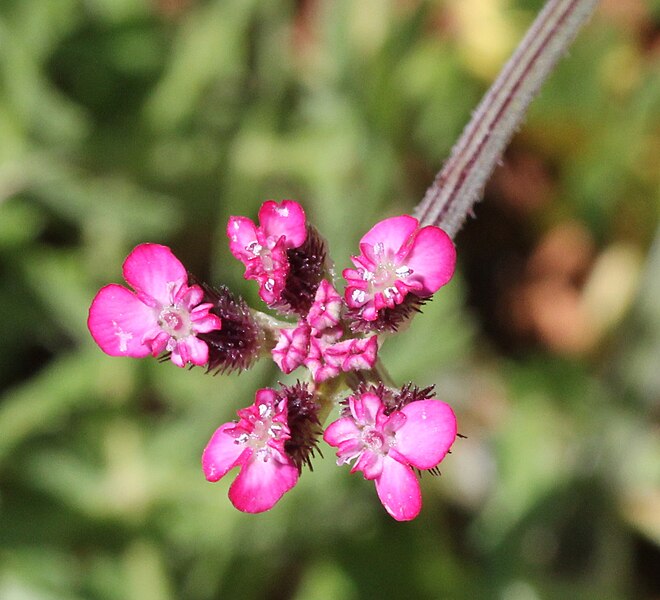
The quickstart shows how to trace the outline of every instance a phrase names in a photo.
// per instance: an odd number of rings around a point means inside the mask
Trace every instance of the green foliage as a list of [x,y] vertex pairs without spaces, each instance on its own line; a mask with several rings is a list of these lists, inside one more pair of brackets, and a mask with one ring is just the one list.
[[[200,277],[235,287],[257,306],[257,291],[242,279],[242,267],[229,255],[224,228],[230,214],[254,215],[263,199],[295,198],[327,237],[340,272],[364,232],[379,218],[413,210],[496,72],[497,60],[513,48],[541,3],[522,0],[422,2],[360,1],[258,2],[253,0],[6,0],[0,4],[0,304],[3,308],[0,371],[0,598],[124,600],[306,598],[617,598],[658,596],[648,562],[658,558],[659,442],[653,420],[658,411],[660,338],[658,217],[660,84],[654,35],[657,7],[630,0],[626,19],[609,3],[589,25],[538,99],[472,221],[456,240],[462,271],[409,328],[384,346],[383,360],[396,381],[436,386],[440,397],[455,406],[462,434],[437,478],[423,476],[424,509],[415,523],[393,523],[379,505],[372,485],[335,467],[331,449],[272,512],[252,517],[234,511],[226,497],[229,481],[207,484],[199,466],[201,450],[215,428],[252,400],[255,389],[277,382],[277,372],[265,362],[246,374],[214,377],[164,364],[107,357],[92,343],[85,324],[88,305],[100,285],[121,281],[121,263],[133,246],[142,241],[165,243]],[[567,285],[579,302],[570,312],[553,312],[550,329],[541,327],[540,312],[564,306],[552,291],[561,270],[556,256],[540,275],[534,262],[548,235],[567,223],[591,239],[581,270]],[[535,304],[537,287],[551,303]]]

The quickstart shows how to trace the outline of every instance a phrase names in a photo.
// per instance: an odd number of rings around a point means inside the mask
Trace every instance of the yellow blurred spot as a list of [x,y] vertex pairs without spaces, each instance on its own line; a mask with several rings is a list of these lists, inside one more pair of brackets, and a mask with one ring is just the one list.
[[622,509],[624,517],[633,525],[642,532],[650,539],[660,545],[660,490],[654,489],[648,489],[629,494],[624,500],[622,504]]
[[616,94],[624,95],[634,90],[640,82],[641,73],[641,57],[638,51],[630,45],[621,45],[609,51],[604,57],[601,66],[601,78],[605,86]]
[[379,50],[387,37],[392,9],[392,0],[362,0],[351,5],[351,15],[349,21],[350,37],[362,53],[371,55]]
[[517,24],[519,15],[508,7],[508,0],[449,0],[448,6],[460,46],[459,50],[468,69],[478,76],[489,81],[494,78],[519,41],[522,36],[522,30]]
[[107,467],[106,476],[103,487],[103,494],[108,512],[139,520],[145,515],[151,500],[149,469],[144,454],[142,434],[136,424],[123,419],[108,425],[104,439],[104,448]]
[[636,248],[628,244],[614,244],[603,251],[598,257],[583,290],[582,299],[582,305],[591,325],[597,336],[601,336],[619,322],[629,308],[638,287],[643,258]]

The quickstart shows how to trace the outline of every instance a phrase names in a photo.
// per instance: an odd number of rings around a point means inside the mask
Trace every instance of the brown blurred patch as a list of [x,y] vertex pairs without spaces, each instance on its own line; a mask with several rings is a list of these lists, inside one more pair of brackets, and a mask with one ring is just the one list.
[[534,280],[556,280],[576,286],[581,286],[593,259],[595,248],[591,235],[584,225],[576,221],[568,221],[553,228],[543,236],[530,257],[527,264],[527,278]]
[[175,19],[179,17],[195,4],[196,0],[151,0],[157,13],[168,19]]
[[292,30],[292,42],[294,49],[296,55],[308,53],[313,48],[317,45],[317,33],[315,25],[320,9],[318,0],[297,0]]
[[584,224],[576,220],[566,220],[548,229],[543,223],[558,191],[553,165],[529,147],[514,146],[508,151],[503,165],[497,169],[487,188],[485,202],[477,207],[477,219],[461,232],[458,244],[469,286],[469,301],[481,315],[484,330],[502,350],[516,354],[534,347],[541,347],[559,354],[582,354],[593,348],[600,334],[590,313],[592,303],[585,302],[584,291],[597,257],[597,250],[590,232]]
[[643,0],[601,0],[600,7],[600,14],[617,26],[638,31],[644,27],[651,19],[649,8]]
[[432,37],[450,38],[455,39],[458,33],[459,27],[457,20],[453,14],[444,3],[439,3],[430,8],[426,22],[426,31]]
[[560,354],[579,354],[592,347],[594,336],[581,302],[578,291],[558,280],[543,280],[523,285],[512,299],[511,305],[513,324],[521,333],[535,338],[550,350]]
[[594,341],[594,332],[581,300],[581,290],[593,261],[595,251],[594,244],[587,229],[575,220],[556,226],[544,235],[528,259],[523,278],[503,300],[506,312],[511,315],[511,323],[520,335],[531,339],[560,354],[571,354],[582,353],[592,346]]
[[636,40],[645,53],[653,61],[660,53],[660,25],[654,17],[649,3],[642,0],[602,0],[599,11],[600,15],[610,22],[618,29],[622,29],[635,36]]
[[510,151],[503,165],[495,171],[489,186],[500,197],[500,201],[517,212],[525,214],[536,211],[544,206],[551,200],[554,190],[554,183],[550,168],[539,156],[527,151]]

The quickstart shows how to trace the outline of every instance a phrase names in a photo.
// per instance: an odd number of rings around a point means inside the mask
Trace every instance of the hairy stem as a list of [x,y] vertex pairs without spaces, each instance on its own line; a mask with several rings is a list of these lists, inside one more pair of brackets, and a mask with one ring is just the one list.
[[512,135],[522,123],[529,105],[561,56],[565,53],[581,27],[594,11],[599,0],[549,0],[478,107],[452,151],[451,155],[415,210],[415,215],[423,225],[435,225],[441,227],[452,237],[459,231],[476,202],[480,200],[485,184],[501,157]]

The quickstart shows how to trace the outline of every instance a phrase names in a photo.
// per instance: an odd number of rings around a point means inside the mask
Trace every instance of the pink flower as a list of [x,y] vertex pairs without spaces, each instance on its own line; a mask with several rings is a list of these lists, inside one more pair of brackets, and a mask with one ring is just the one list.
[[117,284],[110,284],[101,289],[94,299],[89,310],[88,327],[93,338],[103,351],[112,356],[144,357],[150,354],[156,356],[165,351],[171,352],[171,361],[182,368],[189,362],[195,365],[205,365],[208,359],[208,345],[196,337],[197,334],[221,329],[221,319],[208,311],[214,306],[210,303],[202,303],[204,293],[198,285],[188,286],[187,270],[166,246],[146,243],[138,246],[128,255],[123,266],[124,279],[133,287],[135,293]]
[[291,438],[287,420],[287,398],[280,399],[274,390],[266,388],[257,391],[254,405],[238,411],[239,423],[226,423],[217,429],[203,452],[202,465],[207,481],[217,482],[233,467],[239,466],[241,470],[229,489],[229,497],[233,505],[243,512],[256,513],[271,509],[283,495],[297,484],[299,472],[292,459],[285,451],[285,442]]
[[328,281],[324,279],[320,283],[316,293],[314,301],[307,315],[306,319],[312,329],[312,333],[315,335],[323,331],[336,326],[339,322],[342,305],[342,298]]
[[378,348],[377,336],[376,335],[365,338],[358,338],[346,340],[330,346],[325,353],[330,357],[330,363],[334,360],[339,361],[340,367],[342,371],[347,372],[352,370],[369,369],[373,367],[376,361]]
[[417,219],[404,215],[386,219],[378,223],[362,237],[359,245],[361,254],[351,258],[357,269],[345,269],[343,274],[348,283],[345,292],[345,300],[349,307],[361,310],[361,317],[367,321],[377,320],[379,311],[401,304],[409,292],[421,297],[429,297],[451,279],[455,268],[456,254],[454,246],[448,235],[438,227],[430,226],[419,228]]
[[331,329],[329,335],[323,334],[311,337],[310,340],[308,353],[304,361],[305,366],[309,369],[314,382],[319,383],[336,376],[341,372],[342,358],[332,354],[329,350],[334,346],[334,342],[341,337],[341,332],[335,333]]
[[293,328],[280,329],[280,337],[276,346],[272,351],[273,360],[285,374],[288,374],[303,364],[309,352],[310,330],[309,326],[305,321],[301,321],[297,327]]
[[263,301],[270,305],[278,302],[284,288],[289,269],[287,250],[301,246],[305,241],[307,234],[305,214],[300,204],[290,200],[285,200],[278,204],[270,199],[262,205],[259,212],[259,228],[250,218],[231,216],[227,228],[230,250],[234,256],[246,265],[245,279],[253,279],[259,282],[260,287],[259,294]]
[[155,244],[140,244],[124,260],[124,278],[135,292],[113,283],[101,289],[90,305],[87,326],[95,341],[105,353],[114,356],[129,356],[141,358],[150,354],[157,356],[164,351],[171,352],[172,363],[182,368],[189,362],[195,365],[204,365],[208,361],[209,349],[205,342],[197,338],[196,334],[222,329],[222,323],[219,317],[208,312],[214,306],[210,303],[201,304],[205,292],[197,285],[188,286],[188,275],[185,268],[168,247]]
[[313,380],[317,383],[336,376],[342,371],[346,372],[351,370],[372,368],[376,362],[378,346],[377,337],[355,338],[339,341],[343,335],[343,330],[339,323],[342,304],[341,297],[327,280],[322,280],[317,290],[314,301],[305,319],[299,321],[296,327],[280,330],[280,337],[272,353],[273,359],[283,372],[288,374],[303,364],[310,370]]
[[326,335],[311,338],[309,354],[304,363],[311,372],[313,380],[318,383],[335,376],[340,372],[348,372],[353,370],[368,369],[372,368],[376,362],[378,347],[377,336],[371,336],[367,338],[353,338],[335,343]]
[[388,513],[398,521],[411,520],[417,516],[421,508],[421,492],[418,480],[412,468],[431,469],[437,466],[448,452],[456,437],[456,419],[450,406],[438,400],[421,400],[412,402],[387,415],[383,402],[377,393],[365,392],[348,398],[349,414],[331,424],[324,433],[324,441],[337,448],[338,464],[354,462],[351,472],[362,471],[365,479],[374,480],[379,498]]

